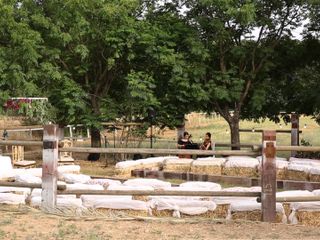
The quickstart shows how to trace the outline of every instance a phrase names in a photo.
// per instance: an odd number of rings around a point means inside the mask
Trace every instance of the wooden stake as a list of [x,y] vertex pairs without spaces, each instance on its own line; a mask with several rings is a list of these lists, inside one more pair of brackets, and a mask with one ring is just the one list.
[[44,125],[43,146],[43,154],[42,177],[42,200],[41,209],[48,211],[56,207],[57,183],[57,175],[58,153],[58,149],[59,129],[58,125]]
[[[292,113],[291,116],[291,122],[292,126],[291,131],[291,145],[294,146],[298,146],[299,144],[299,115],[295,113]],[[291,157],[295,157],[297,153],[296,151],[291,151]]]
[[262,190],[261,194],[262,214],[262,221],[267,222],[275,222],[276,218],[276,159],[276,131],[264,131],[263,134],[262,168],[261,184]]

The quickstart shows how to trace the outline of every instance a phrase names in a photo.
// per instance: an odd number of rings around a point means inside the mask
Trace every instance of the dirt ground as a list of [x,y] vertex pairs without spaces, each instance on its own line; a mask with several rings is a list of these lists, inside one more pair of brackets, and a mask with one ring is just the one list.
[[319,239],[320,233],[320,229],[316,227],[297,226],[280,224],[271,224],[252,222],[236,222],[212,221],[210,222],[199,219],[191,222],[178,222],[184,220],[170,219],[164,219],[157,221],[148,219],[142,220],[122,220],[92,217],[87,218],[64,217],[53,215],[45,214],[38,210],[27,207],[17,207],[1,206],[0,211],[0,239],[11,239],[40,240],[44,239],[48,240],[81,239],[85,240],[122,239],[180,239]]

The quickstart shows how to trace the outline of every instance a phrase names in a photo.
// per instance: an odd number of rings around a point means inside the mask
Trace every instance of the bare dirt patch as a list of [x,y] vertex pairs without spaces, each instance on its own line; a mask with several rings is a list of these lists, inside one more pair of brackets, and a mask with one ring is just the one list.
[[214,239],[318,239],[320,234],[320,229],[316,227],[297,226],[280,224],[271,224],[252,222],[234,222],[214,221],[210,222],[199,219],[200,223],[194,221],[190,223],[180,223],[175,219],[166,219],[161,222],[150,220],[134,220],[129,221],[106,218],[69,218],[46,214],[38,210],[32,209],[24,206],[19,208],[17,207],[1,206],[0,211],[1,216],[0,225],[0,239],[40,239],[44,239],[48,240],[53,239],[86,239],[91,240],[114,239]]

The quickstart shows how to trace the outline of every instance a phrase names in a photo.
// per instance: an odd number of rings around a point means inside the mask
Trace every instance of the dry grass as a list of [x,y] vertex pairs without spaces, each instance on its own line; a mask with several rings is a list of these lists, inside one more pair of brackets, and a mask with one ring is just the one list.
[[302,181],[308,181],[309,179],[309,174],[303,171],[288,170],[287,172],[287,176],[289,180]]
[[320,227],[320,212],[312,211],[314,212],[308,211],[297,211],[296,214],[296,216],[298,220],[299,224],[301,224],[309,226],[316,226]]
[[310,182],[320,182],[320,175],[316,174],[310,174]]
[[229,176],[233,176],[250,177],[256,177],[258,176],[258,172],[256,168],[252,168],[238,167],[224,167],[223,170],[223,174]]
[[[249,211],[235,212],[231,213],[232,217],[232,220],[239,220],[256,221],[261,221],[262,217],[261,211],[260,210],[257,210],[253,211]],[[278,223],[282,223],[282,219],[283,215],[279,213],[277,213],[276,218],[276,222]]]

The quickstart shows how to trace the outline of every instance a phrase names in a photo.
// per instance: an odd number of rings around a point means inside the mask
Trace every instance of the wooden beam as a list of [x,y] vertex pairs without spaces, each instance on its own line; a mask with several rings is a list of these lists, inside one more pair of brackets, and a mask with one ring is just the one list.
[[46,211],[50,211],[56,207],[57,183],[58,174],[57,173],[57,168],[59,156],[58,155],[58,149],[59,135],[60,131],[58,125],[44,125],[43,146],[43,153],[42,176],[42,195],[41,193],[42,199],[41,208]]
[[261,193],[259,192],[238,192],[216,191],[188,191],[166,190],[153,190],[155,191],[149,190],[66,190],[65,191],[61,191],[57,192],[60,194],[83,195],[131,195],[154,196],[212,196],[239,197],[260,197]]
[[277,151],[293,151],[310,152],[320,152],[320,147],[318,146],[276,146]]
[[[42,184],[30,183],[11,182],[4,181],[0,181],[0,186],[5,187],[14,187],[31,188],[42,188]],[[66,185],[64,184],[58,184],[57,187],[58,190],[66,190]]]
[[276,200],[278,202],[307,202],[320,201],[320,196],[289,196],[287,197],[277,197]]
[[262,221],[267,222],[275,222],[276,218],[276,170],[276,131],[263,131],[263,138],[262,165],[262,169],[261,184],[262,190],[261,194],[262,216]]
[[[259,133],[264,133],[262,132],[267,130],[260,129],[239,129],[239,132],[244,132]],[[281,129],[283,130],[279,129],[281,130],[275,130],[277,134],[278,133],[290,133],[291,135],[291,130],[287,130]],[[301,129],[299,132],[300,133],[302,133]]]
[[320,189],[320,182],[311,182],[297,181],[287,180],[283,180],[283,190],[307,190],[312,191],[316,189]]
[[[291,146],[298,146],[299,144],[299,115],[295,113],[292,113],[291,116]],[[291,151],[291,157],[295,157],[297,155],[297,151]]]
[[43,142],[41,141],[28,141],[12,140],[0,140],[0,145],[4,145],[21,146],[42,146],[43,144]]
[[219,150],[215,151],[207,150],[196,150],[174,149],[166,149],[132,148],[102,148],[80,147],[73,147],[71,148],[60,148],[59,150],[63,152],[67,152],[90,153],[105,153],[112,154],[116,153],[131,154],[153,154],[164,155],[162,154],[171,155],[179,155],[177,154],[186,155],[208,155],[206,156],[214,155],[218,155],[249,156],[255,156],[260,153],[252,151],[224,150]]

